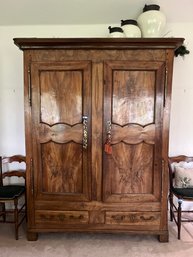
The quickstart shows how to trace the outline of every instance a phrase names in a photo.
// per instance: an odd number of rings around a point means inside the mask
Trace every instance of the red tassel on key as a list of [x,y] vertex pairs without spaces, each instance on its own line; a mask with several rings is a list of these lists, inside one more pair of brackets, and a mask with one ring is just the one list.
[[104,151],[108,154],[112,154],[112,147],[109,143],[105,143]]

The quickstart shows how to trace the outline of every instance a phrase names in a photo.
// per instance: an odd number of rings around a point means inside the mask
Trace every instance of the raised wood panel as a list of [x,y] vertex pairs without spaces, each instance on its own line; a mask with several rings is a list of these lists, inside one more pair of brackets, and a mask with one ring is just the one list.
[[41,172],[40,177],[42,181],[42,192],[51,193],[83,193],[83,163],[82,148],[80,144],[71,143],[65,144],[57,144],[53,142],[50,142],[45,144],[41,144]]
[[136,123],[142,125],[146,125],[154,122],[154,109],[155,79],[155,71],[148,71],[144,70],[140,71],[132,70],[125,70],[123,69],[127,69],[127,63],[126,66],[122,67],[123,70],[112,70],[113,81],[112,96],[113,94],[112,105],[112,122],[118,124],[122,126],[131,123]]
[[154,159],[153,157],[154,153],[154,149],[153,145],[149,145],[144,143],[133,145],[129,145],[124,143],[120,143],[112,146],[113,154],[106,158],[106,165],[108,176],[109,182],[108,180],[107,191],[110,191],[112,195],[116,194],[120,195],[120,199],[122,194],[128,194],[128,199],[130,194],[153,194],[153,164]]
[[[82,93],[83,87],[82,83],[83,81],[83,71],[68,71],[64,70],[56,71],[48,70],[44,69],[46,70],[41,70],[39,75],[40,83],[41,118],[41,122],[45,123],[50,125],[58,123],[65,123],[70,125],[80,123],[82,119],[82,99],[83,91]],[[71,107],[69,112],[69,106]]]

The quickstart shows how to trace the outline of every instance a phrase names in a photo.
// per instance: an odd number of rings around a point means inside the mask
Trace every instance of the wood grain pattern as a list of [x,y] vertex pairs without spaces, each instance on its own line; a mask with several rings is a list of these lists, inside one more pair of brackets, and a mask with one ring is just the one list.
[[[107,187],[109,187],[111,194],[128,194],[128,198],[130,194],[153,194],[153,176],[154,176],[152,168],[153,168],[153,162],[154,146],[143,143],[135,145],[129,145],[122,143],[118,143],[120,144],[113,145],[113,153],[110,158],[106,158],[106,167],[108,171],[108,183]],[[143,195],[140,196],[143,197]]]
[[[89,184],[90,178],[90,160],[91,122],[90,116],[91,104],[91,88],[90,84],[91,74],[89,61],[78,62],[76,61],[68,62],[55,62],[57,63],[34,62],[31,69],[32,75],[32,102],[33,110],[32,115],[34,132],[33,137],[34,190],[37,199],[44,199],[49,195],[54,194],[56,199],[63,195],[64,199],[73,200],[88,199],[91,191]],[[88,148],[83,150],[83,116],[88,116],[87,129],[87,139],[89,144]]]
[[[155,72],[146,70],[140,71],[127,70],[127,62],[122,69],[124,70],[112,70],[113,82],[113,87],[112,91],[113,97],[112,102],[113,100],[112,106],[113,110],[112,122],[117,124],[124,125],[130,123],[135,123],[143,125],[146,125],[154,122],[154,102],[155,82],[154,84],[155,78]],[[120,69],[120,66],[117,67]]]
[[92,210],[88,213],[90,214],[89,217],[89,223],[92,224],[104,224],[105,222],[105,211],[99,210]]
[[39,142],[41,143],[45,143],[51,141],[58,143],[66,143],[72,141],[76,143],[82,144],[83,138],[83,125],[81,124],[79,124],[72,126],[67,125],[63,124],[57,124],[50,127],[49,125],[41,123],[39,126]]
[[61,212],[55,211],[36,211],[36,216],[37,224],[40,223],[40,224],[44,223],[55,224],[59,226],[61,226],[64,224],[83,224],[88,223],[89,217],[88,212],[86,211],[59,211]]
[[[104,92],[104,125],[111,121],[112,123],[111,140],[112,154],[108,156],[107,154],[103,154],[103,171],[104,169],[103,179],[104,201],[113,202],[127,202],[134,198],[137,201],[145,201],[150,200],[159,201],[161,193],[161,186],[159,182],[161,175],[159,169],[161,165],[160,159],[161,149],[160,139],[162,126],[161,120],[162,116],[163,103],[160,99],[160,95],[163,95],[163,81],[160,77],[163,75],[164,63],[160,62],[114,61],[105,62],[105,72],[104,74],[106,82]],[[141,198],[137,197],[136,194],[140,194]],[[103,133],[107,133],[105,128]]]
[[143,209],[145,211],[150,212],[155,211],[160,212],[161,208],[161,202],[159,201],[152,201],[150,206],[149,201],[144,201],[139,203],[141,195],[135,193],[135,197],[131,197],[131,199],[128,203],[122,202],[112,202],[112,203],[100,201],[84,201],[84,198],[82,201],[78,200],[75,203],[72,198],[72,201],[65,201],[65,205],[62,205],[61,202],[64,198],[61,194],[61,199],[57,198],[58,199],[55,199],[55,195],[47,195],[46,199],[40,201],[36,201],[35,205],[35,209],[38,210],[42,210],[46,209],[50,202],[54,202],[51,209],[56,211],[73,210],[87,210],[90,212],[94,211],[98,212],[109,211],[134,211],[139,212]]
[[[40,97],[41,105],[41,122],[46,123],[50,125],[57,123],[65,123],[70,125],[80,123],[82,118],[82,96],[83,92],[82,91],[83,87],[82,83],[83,79],[83,75],[81,71],[71,71],[59,70],[61,71],[53,70],[41,70],[39,75],[40,83],[40,89],[41,99]],[[70,113],[69,110],[69,105],[70,107]]]
[[63,49],[56,49],[52,51],[45,49],[46,50],[40,52],[39,50],[34,49],[32,50],[26,50],[26,51],[29,55],[33,55],[33,60],[36,62],[47,62],[47,61],[56,63],[59,62],[73,61],[92,60],[92,62],[99,62],[117,60],[121,60],[126,61],[130,60],[135,61],[143,61],[143,62],[151,60],[152,61],[165,61],[165,50],[163,49],[159,49],[159,51],[156,49],[146,49],[146,51],[145,51],[141,49],[137,49],[134,51],[130,49],[113,49],[109,50],[105,49],[101,51],[95,51],[93,50],[87,51],[79,49],[71,49],[67,50]]
[[129,144],[138,144],[144,142],[148,144],[155,144],[155,126],[154,124],[148,125],[144,127],[141,126],[136,124],[131,124],[124,126],[123,127],[115,124],[113,124],[112,127],[112,144],[116,144],[120,142],[123,142]]
[[41,145],[42,170],[41,178],[43,186],[42,191],[49,193],[83,193],[83,174],[82,151],[82,146],[74,143],[62,144],[58,144],[51,142],[49,143]]
[[96,200],[101,201],[102,199],[102,164],[101,166],[102,160],[102,156],[101,149],[103,148],[102,141],[102,132],[103,112],[102,108],[103,104],[103,64],[100,62],[93,62],[92,77],[92,200]]

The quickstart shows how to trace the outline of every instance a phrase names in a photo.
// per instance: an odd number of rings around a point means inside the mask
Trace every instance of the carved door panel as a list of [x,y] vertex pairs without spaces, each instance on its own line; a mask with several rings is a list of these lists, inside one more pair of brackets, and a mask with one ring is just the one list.
[[32,180],[34,180],[34,191],[35,199],[44,200],[65,200],[70,201],[85,200],[89,200],[90,196],[90,148],[91,128],[90,124],[91,106],[91,89],[90,81],[91,67],[90,62],[86,61],[76,62],[32,63],[31,69],[32,101],[32,123],[33,161],[34,171]]
[[114,61],[105,63],[104,115],[103,144],[107,137],[109,131],[112,150],[112,154],[103,153],[103,181],[104,201],[111,202],[121,202],[160,201],[161,195],[162,147],[162,118],[164,99],[164,74],[165,66],[163,62],[143,62]]

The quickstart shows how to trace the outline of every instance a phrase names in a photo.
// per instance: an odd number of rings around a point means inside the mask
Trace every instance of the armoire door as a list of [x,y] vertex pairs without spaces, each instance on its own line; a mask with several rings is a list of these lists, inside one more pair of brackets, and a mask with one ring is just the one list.
[[103,156],[103,181],[104,201],[109,202],[121,203],[128,202],[160,202],[161,196],[162,148],[162,119],[164,100],[164,76],[165,66],[164,62],[110,61],[112,62],[105,62],[105,68],[104,75],[105,79],[104,92],[104,119],[103,144],[107,141],[112,149],[109,153],[104,151]]
[[34,188],[34,200],[65,201],[88,201],[90,198],[90,150],[91,128],[91,68],[90,62],[86,61],[70,61],[66,62],[35,62],[31,64],[31,88],[32,122],[32,140],[33,168],[32,181]]

